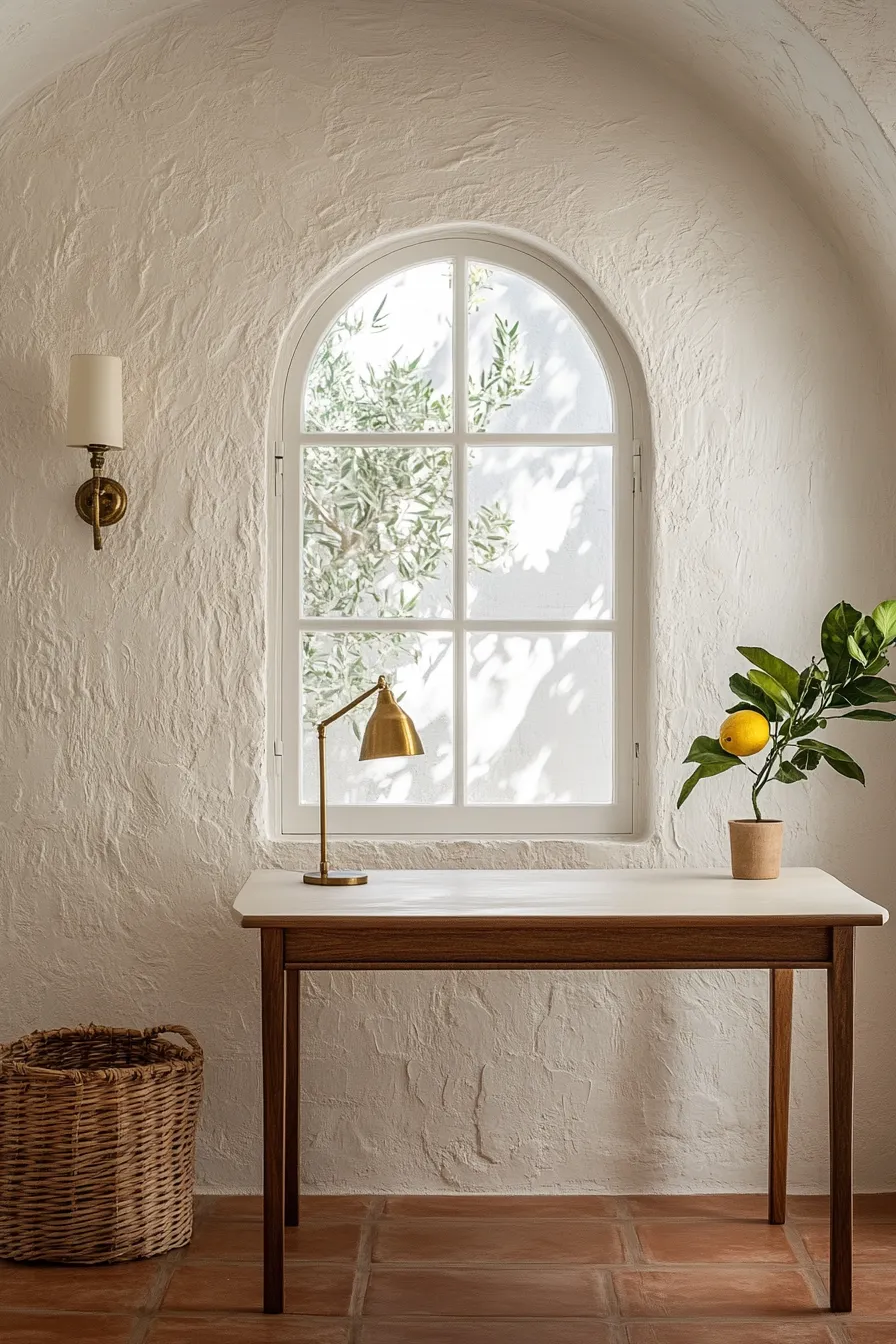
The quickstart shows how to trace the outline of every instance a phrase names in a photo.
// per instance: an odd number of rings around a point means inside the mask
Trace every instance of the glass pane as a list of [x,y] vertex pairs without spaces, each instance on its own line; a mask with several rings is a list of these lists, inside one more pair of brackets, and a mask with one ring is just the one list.
[[453,500],[451,447],[436,445],[387,447],[376,444],[367,446],[307,446],[303,451],[303,517],[302,602],[304,615],[385,618],[451,616]]
[[612,617],[613,567],[613,449],[609,446],[587,447],[510,447],[479,444],[469,450],[468,499],[469,535],[468,611],[477,619],[608,619]]
[[506,634],[486,632],[468,635],[468,801],[483,804],[561,804],[608,803],[612,801],[613,737],[612,633]]
[[316,724],[376,682],[381,673],[388,679],[402,707],[412,717],[424,747],[424,756],[358,762],[362,732],[374,705],[374,696],[327,730],[328,797],[331,804],[441,804],[453,802],[453,673],[452,640],[449,635],[408,632],[394,633],[366,632],[343,633],[307,633],[302,636],[302,702],[303,724],[301,794],[303,803],[318,802],[318,758]]
[[469,429],[480,432],[533,433],[601,433],[613,430],[612,398],[605,368],[578,321],[553,294],[520,273],[474,263],[468,268],[468,320]]
[[445,260],[408,269],[381,281],[361,295],[332,324],[317,351],[308,373],[303,422],[307,430],[329,432],[447,431],[451,429],[452,349],[452,311],[451,264]]

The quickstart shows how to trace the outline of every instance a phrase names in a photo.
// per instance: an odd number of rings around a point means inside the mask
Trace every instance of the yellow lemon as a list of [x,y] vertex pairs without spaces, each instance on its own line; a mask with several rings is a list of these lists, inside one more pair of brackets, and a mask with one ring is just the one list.
[[770,735],[769,722],[760,712],[751,710],[740,710],[727,717],[721,727],[719,737],[720,744],[726,752],[739,757],[750,756],[759,752],[767,745]]

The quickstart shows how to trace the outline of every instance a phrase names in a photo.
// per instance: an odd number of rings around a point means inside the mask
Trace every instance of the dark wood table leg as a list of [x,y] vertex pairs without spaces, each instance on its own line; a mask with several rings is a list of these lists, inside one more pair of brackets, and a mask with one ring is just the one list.
[[283,929],[261,928],[261,974],[264,1156],[264,1312],[282,1314],[284,1305],[284,1133],[285,1079],[284,946]]
[[854,1017],[854,954],[855,930],[851,927],[834,927],[833,932],[833,957],[828,977],[829,1096],[830,1100],[830,1288],[831,1310],[835,1312],[852,1311],[853,1243],[853,1097]]
[[789,1121],[793,992],[794,972],[790,969],[772,969],[769,974],[770,983],[769,1142],[768,1221],[773,1224],[784,1224],[786,1217],[786,1209]]
[[286,1175],[285,1198],[285,1222],[287,1226],[297,1226],[299,1222],[300,1168],[300,1028],[301,972],[297,970],[286,970],[286,1058],[285,1091],[286,1123],[285,1154]]

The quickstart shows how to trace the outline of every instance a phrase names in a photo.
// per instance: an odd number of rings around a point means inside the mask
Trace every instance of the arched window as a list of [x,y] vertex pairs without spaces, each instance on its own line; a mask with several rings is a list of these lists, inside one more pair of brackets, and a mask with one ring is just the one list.
[[451,234],[397,247],[356,267],[302,318],[275,395],[280,549],[279,703],[276,708],[281,832],[312,834],[317,824],[316,724],[385,673],[422,734],[424,757],[358,764],[358,739],[370,704],[328,737],[330,823],[333,834],[503,836],[626,834],[632,831],[636,745],[633,739],[633,546],[637,456],[629,382],[606,316],[584,286],[521,244],[472,234]]

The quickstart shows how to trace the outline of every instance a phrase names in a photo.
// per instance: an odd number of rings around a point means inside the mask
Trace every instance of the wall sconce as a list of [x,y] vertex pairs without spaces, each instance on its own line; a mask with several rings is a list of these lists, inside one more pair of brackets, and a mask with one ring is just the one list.
[[79,516],[93,527],[93,550],[102,550],[101,528],[119,522],[127,510],[127,495],[123,485],[102,475],[105,451],[121,451],[123,446],[122,385],[121,358],[109,355],[71,355],[68,399],[67,446],[87,448],[91,455],[92,478],[81,485],[76,494],[75,503]]

